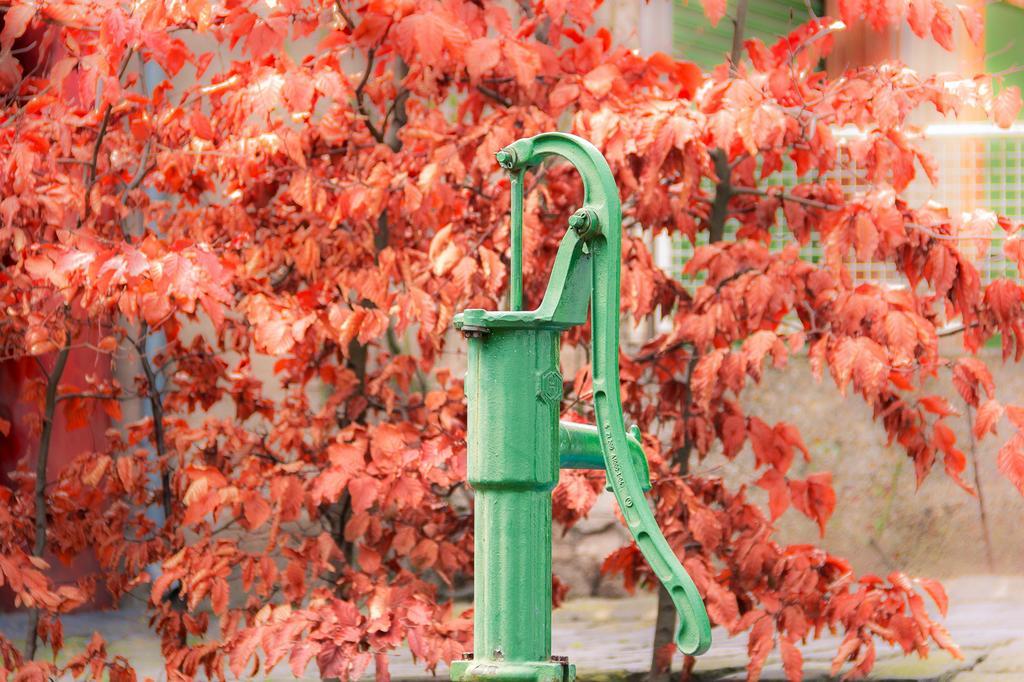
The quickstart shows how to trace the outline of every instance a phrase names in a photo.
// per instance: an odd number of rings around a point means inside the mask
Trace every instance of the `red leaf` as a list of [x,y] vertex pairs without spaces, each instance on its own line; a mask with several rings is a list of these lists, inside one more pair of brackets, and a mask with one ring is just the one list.
[[860,648],[863,642],[858,635],[859,630],[850,630],[841,644],[836,655],[833,659],[830,671],[831,676],[836,676],[841,669],[844,663],[849,660]]
[[352,508],[354,512],[360,512],[369,509],[375,502],[378,496],[380,488],[380,484],[378,480],[369,476],[361,476],[350,481],[348,488],[352,498]]
[[985,402],[978,408],[973,428],[975,437],[980,439],[989,433],[996,434],[998,423],[1004,412],[1003,406],[997,400],[991,399]]
[[697,92],[704,80],[704,76],[702,71],[699,66],[691,62],[685,61],[678,61],[674,71],[673,78],[680,84],[681,88],[679,96],[683,98],[692,98]]
[[935,15],[934,0],[910,0],[908,11],[908,22],[912,30],[919,38],[923,38],[927,36],[931,30],[932,20]]
[[793,505],[804,514],[818,523],[822,538],[825,532],[825,527],[834,510],[836,502],[836,496],[831,484],[831,472],[820,472],[810,475],[805,481],[791,480],[790,485]]
[[169,33],[162,31],[144,31],[143,40],[153,57],[165,72],[172,77],[178,74],[188,59],[191,53],[181,40],[172,38]]
[[961,475],[966,467],[966,458],[963,452],[955,447],[956,437],[951,428],[942,421],[937,421],[933,427],[933,437],[932,442],[935,447],[944,454],[945,472],[961,487],[974,495],[973,490],[962,480]]
[[409,555],[410,559],[416,567],[423,569],[429,568],[436,563],[438,555],[438,546],[437,542],[428,538],[424,538],[416,546]]
[[481,246],[479,251],[482,269],[485,279],[485,284],[489,292],[496,294],[504,288],[506,281],[507,269],[503,262],[498,254],[485,246]]
[[724,454],[731,459],[739,453],[746,439],[747,431],[746,421],[742,416],[736,415],[729,415],[723,418],[720,438],[723,445]]
[[54,263],[49,258],[39,255],[33,255],[24,259],[23,266],[26,272],[34,278],[41,280],[48,279],[54,271]]
[[1016,428],[1024,430],[1024,407],[1013,405],[1006,405],[1005,410],[1006,415]]
[[984,20],[978,11],[973,7],[962,4],[957,4],[956,6],[965,27],[972,42],[976,45],[983,45],[985,31]]
[[723,349],[716,349],[699,359],[694,369],[691,380],[691,390],[693,394],[695,404],[703,409],[707,409],[716,389],[719,385],[718,375],[727,351]]
[[753,624],[748,639],[748,653],[749,661],[747,666],[748,674],[748,679],[757,680],[768,656],[774,647],[774,623],[772,618],[766,614],[762,614]]
[[799,429],[795,426],[786,422],[779,422],[775,425],[774,430],[777,436],[788,445],[798,449],[802,452],[805,461],[810,461],[810,453],[803,440]]
[[220,616],[224,615],[228,607],[230,590],[227,581],[223,579],[214,579],[211,589],[211,607],[214,613]]
[[790,491],[785,477],[775,469],[768,469],[754,484],[768,491],[769,497],[769,508],[772,521],[778,519],[790,505]]
[[829,358],[831,371],[836,384],[844,395],[851,379],[866,397],[877,396],[888,384],[889,370],[884,349],[871,338],[862,337],[845,337],[841,339]]
[[545,10],[555,24],[560,23],[565,13],[568,0],[543,0],[543,5]]
[[948,402],[946,399],[935,395],[928,395],[920,398],[918,402],[929,412],[943,417],[956,415],[957,413]]
[[436,233],[431,241],[429,249],[429,256],[432,266],[433,275],[441,277],[449,273],[462,256],[463,252],[461,248],[452,237],[452,225],[448,224]]
[[1024,495],[1024,436],[1019,432],[1014,435],[1012,439],[1001,448],[997,457],[997,465],[999,470],[1009,481],[1015,485],[1020,493]]
[[720,20],[725,16],[726,10],[727,0],[701,0],[705,15],[713,27],[717,26]]
[[[710,576],[703,584],[706,591],[706,603],[708,612],[714,623],[724,626],[731,631],[736,631],[739,627],[739,605],[735,594],[730,590],[724,587]],[[687,562],[686,567],[692,574],[694,562]]]
[[932,623],[929,629],[929,633],[933,640],[943,649],[950,653],[955,659],[960,660],[964,658],[958,646],[952,638],[948,630],[942,625],[938,623]]
[[501,50],[497,38],[482,37],[474,40],[470,43],[465,53],[467,70],[472,81],[476,82],[486,73],[498,66],[501,59]]
[[215,133],[212,125],[209,120],[201,110],[195,108],[190,115],[190,124],[195,135],[203,139],[211,141],[215,139]]
[[878,230],[873,221],[868,213],[862,211],[857,214],[855,224],[855,249],[858,260],[866,261],[873,257],[878,246],[879,242],[879,235]]
[[[89,425],[92,412],[93,400],[76,397],[66,397],[61,401],[63,404],[63,412],[66,422],[66,427],[69,431],[83,428]],[[68,389],[67,393],[72,393],[76,391],[71,387],[65,387]]]
[[918,578],[914,580],[928,593],[935,603],[938,608],[941,615],[945,618],[948,608],[948,597],[942,584],[937,580],[925,578]]
[[298,678],[303,677],[309,662],[313,656],[317,654],[320,649],[319,643],[308,640],[302,640],[293,647],[289,657],[289,665],[294,677]]
[[415,54],[417,63],[429,64],[441,63],[447,50],[450,57],[463,58],[468,44],[468,38],[460,22],[455,22],[440,13],[427,10],[410,14],[400,21],[395,30],[399,39],[399,43],[406,55]]
[[294,113],[307,113],[311,111],[315,94],[314,84],[304,72],[291,72],[286,76],[281,93],[290,111]]
[[840,16],[843,22],[848,26],[852,26],[861,16],[863,12],[863,0],[839,0],[839,6]]
[[997,125],[1003,128],[1007,128],[1011,127],[1019,114],[1022,107],[1021,91],[1019,87],[1014,85],[1004,87],[994,101],[992,107],[992,116]]
[[583,84],[586,89],[596,97],[602,97],[609,93],[612,89],[616,79],[620,78],[621,74],[618,68],[613,64],[606,63],[596,67],[583,77]]
[[915,361],[915,351],[918,345],[918,333],[912,317],[903,311],[893,310],[886,315],[884,323],[887,344],[895,365],[909,365]]
[[549,96],[549,103],[555,112],[559,112],[573,102],[576,101],[580,94],[580,88],[578,84],[569,82],[562,80],[551,92]]
[[16,40],[24,34],[36,10],[33,4],[25,3],[7,7],[3,19],[3,28],[0,32],[0,47],[4,51],[10,51]]
[[723,529],[714,511],[702,505],[690,505],[689,510],[690,514],[688,524],[695,540],[701,544],[707,552],[714,551],[719,545],[723,538]]
[[241,679],[249,660],[252,656],[260,642],[260,638],[263,633],[262,628],[254,627],[245,630],[232,644],[229,656],[229,666],[232,673],[236,677]]
[[278,22],[271,20],[259,20],[247,35],[246,40],[246,46],[252,57],[259,59],[265,55],[282,50],[285,34],[278,30]]
[[101,409],[113,420],[120,421],[122,418],[121,404],[119,400],[113,399],[101,400],[99,401]]
[[786,359],[786,350],[785,345],[773,331],[760,330],[748,337],[742,345],[742,357],[745,370],[759,382],[762,376],[762,370],[761,366],[766,355],[771,351],[775,367],[783,364]]
[[674,642],[669,642],[655,650],[653,658],[652,672],[666,673],[671,670],[672,661],[678,649]]
[[953,369],[953,380],[954,386],[966,402],[972,406],[977,407],[980,399],[979,388],[983,389],[986,396],[990,399],[994,398],[995,387],[990,371],[982,361],[973,357],[962,357],[957,360]]
[[325,502],[334,502],[340,497],[341,493],[345,488],[350,478],[347,472],[338,468],[332,467],[327,469],[314,479],[313,485],[310,494],[311,500],[316,504],[321,504]]
[[244,514],[249,529],[256,529],[263,525],[271,515],[271,507],[263,497],[257,493],[253,493],[246,501],[243,506]]
[[801,651],[796,646],[788,637],[781,637],[779,643],[784,672],[790,682],[798,682],[803,679],[802,672],[803,659]]
[[780,438],[778,432],[756,417],[750,417],[748,424],[748,433],[755,455],[757,467],[768,463],[781,473],[784,474],[788,471],[793,459],[793,453],[792,448],[784,439]]
[[401,430],[393,424],[385,423],[371,428],[371,438],[370,451],[373,462],[381,471],[395,471],[401,468],[403,461],[403,454],[407,447]]
[[935,12],[931,24],[931,32],[933,37],[942,47],[948,51],[953,51],[954,47],[953,38],[953,18],[952,13],[942,0],[935,0],[933,4]]
[[634,594],[636,583],[636,563],[643,560],[638,547],[635,543],[618,549],[609,554],[602,563],[601,573],[607,575],[613,575],[621,573],[623,577],[623,588],[630,594]]
[[946,451],[950,449],[955,445],[956,437],[952,430],[948,425],[941,421],[937,421],[933,427],[934,436],[933,441],[935,445],[939,450]]

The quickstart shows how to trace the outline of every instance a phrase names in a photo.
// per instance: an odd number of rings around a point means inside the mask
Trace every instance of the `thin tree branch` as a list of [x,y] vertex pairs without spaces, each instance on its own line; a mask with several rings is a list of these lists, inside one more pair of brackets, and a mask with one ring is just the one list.
[[142,151],[136,173],[122,191],[121,196],[121,201],[123,201],[125,196],[130,192],[138,188],[141,183],[144,179],[156,166],[154,163],[147,166],[148,158],[151,147],[151,139],[147,139]]
[[970,404],[965,402],[967,415],[967,425],[968,439],[973,471],[974,486],[977,492],[978,509],[986,555],[987,567],[990,573],[995,573],[996,569],[984,493],[980,476],[979,465],[974,428],[975,417]]
[[341,16],[349,30],[354,30],[356,27],[353,21],[345,11],[342,6],[340,0],[335,0],[334,4],[337,12]]
[[133,399],[134,396],[115,394],[87,393],[66,393],[58,396],[56,401],[61,402],[65,400],[76,399],[89,399],[108,400],[127,401]]
[[511,107],[513,104],[512,100],[503,96],[493,89],[477,84],[476,89],[486,96],[494,100],[506,108]]
[[[83,218],[79,221],[79,225],[90,217],[91,203],[90,198],[91,192],[97,178],[98,160],[101,147],[109,126],[113,104],[107,104],[102,117],[96,140],[93,147],[90,161],[85,171],[85,189],[84,193],[85,207]],[[123,57],[118,72],[118,81],[122,78],[134,53],[134,49],[129,49]]]
[[[37,450],[36,469],[36,476],[34,484],[35,520],[35,535],[32,556],[42,558],[46,547],[47,521],[46,496],[45,492],[48,462],[57,401],[57,392],[70,352],[71,335],[66,331],[65,344],[58,353],[53,370],[48,375],[45,395],[43,423]],[[40,607],[31,609],[26,637],[25,656],[27,660],[34,660],[37,649],[37,633],[40,616]]]
[[384,135],[382,131],[376,128],[371,120],[369,113],[365,105],[365,87],[367,86],[370,75],[374,67],[378,48],[380,46],[374,46],[368,50],[367,57],[367,63],[360,81],[355,90],[355,94],[358,112],[359,110],[369,131],[374,138],[379,143],[384,143]]
[[480,197],[489,201],[494,201],[497,197],[488,194],[479,187],[477,187],[469,183],[464,183],[458,187],[467,190]]
[[[844,206],[813,199],[801,197],[781,191],[747,187],[732,187],[730,192],[734,195],[750,195],[775,198],[781,201],[795,203],[818,209],[831,211],[842,210]],[[961,237],[961,236],[941,234],[927,226],[911,222],[903,222],[907,228],[917,230],[937,240],[944,241],[968,241],[978,239],[978,237],[972,236]]]
[[722,240],[724,236],[724,229],[728,214],[728,204],[735,191],[731,184],[731,169],[726,151],[720,148],[715,148],[710,152],[714,163],[715,173],[718,179],[715,189],[715,194],[709,220],[709,242],[714,243]]
[[[146,352],[145,341],[149,333],[148,323],[143,322],[139,335],[139,340],[132,342],[139,357],[140,365],[147,380],[147,397],[153,417],[154,429],[154,442],[160,474],[161,490],[161,499],[165,529],[170,525],[174,509],[170,462],[167,456],[166,437],[164,426],[164,418],[163,397],[158,388],[158,380]],[[170,598],[174,604],[180,603],[180,592],[172,590]],[[186,631],[182,630],[179,634],[179,646],[186,646]]]
[[397,58],[394,64],[393,77],[397,90],[397,94],[391,105],[382,130],[384,141],[394,152],[401,151],[402,141],[399,136],[399,132],[406,124],[408,120],[406,104],[410,94],[409,90],[401,85],[408,73],[408,66],[403,59]]
[[832,204],[813,199],[801,197],[784,192],[771,190],[771,191],[760,188],[744,187],[733,187],[732,193],[738,195],[752,195],[756,196],[776,198],[780,200],[799,204],[824,210],[838,210],[844,207],[840,205]]
[[99,152],[108,127],[112,110],[112,105],[108,104],[105,109],[98,132],[96,141],[93,147],[91,158],[86,168],[85,175],[85,188],[84,192],[85,204],[84,216],[82,222],[88,219],[91,211],[91,204],[90,197],[92,189],[96,179],[97,168]]
[[739,0],[736,10],[736,14],[734,20],[734,30],[732,40],[732,48],[730,56],[730,63],[729,67],[730,75],[735,76],[737,72],[739,63],[742,57],[746,17],[749,0]]
[[144,339],[148,333],[148,325],[143,323],[139,341],[133,342],[139,357],[141,366],[147,381],[147,396],[153,416],[154,424],[154,439],[157,457],[160,464],[160,471],[162,490],[162,506],[166,523],[170,521],[173,511],[173,504],[170,477],[169,463],[165,457],[167,452],[164,426],[162,396],[158,388],[157,378],[145,349]]

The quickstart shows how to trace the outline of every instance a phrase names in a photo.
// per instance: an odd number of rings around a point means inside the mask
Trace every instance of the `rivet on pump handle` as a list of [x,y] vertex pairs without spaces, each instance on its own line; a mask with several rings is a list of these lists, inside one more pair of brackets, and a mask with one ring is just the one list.
[[[606,160],[592,144],[578,137],[561,133],[547,133],[517,141],[497,154],[498,163],[510,173],[512,183],[510,311],[466,310],[455,317],[455,327],[466,335],[469,347],[467,378],[469,481],[476,493],[475,649],[470,660],[453,663],[452,679],[570,679],[572,666],[564,662],[561,676],[551,672],[550,639],[550,491],[557,482],[559,468],[603,468],[632,537],[672,599],[681,619],[675,642],[684,653],[698,656],[711,646],[710,623],[698,590],[666,541],[643,494],[650,487],[647,463],[636,426],[628,434],[623,419],[618,365],[621,255],[621,207],[615,182]],[[535,310],[523,311],[522,275],[523,180],[525,172],[552,154],[567,159],[583,177],[584,205],[572,215],[558,251],[543,300]],[[597,424],[593,426],[558,421],[562,389],[558,357],[559,333],[586,322],[588,307],[591,311],[593,395]],[[533,623],[540,608],[546,608],[547,628],[525,634],[514,622]],[[540,591],[547,582],[546,595],[520,595],[521,585],[535,585]],[[546,534],[537,535],[537,523],[518,524],[525,516],[547,523]],[[535,556],[540,567],[508,557]]]

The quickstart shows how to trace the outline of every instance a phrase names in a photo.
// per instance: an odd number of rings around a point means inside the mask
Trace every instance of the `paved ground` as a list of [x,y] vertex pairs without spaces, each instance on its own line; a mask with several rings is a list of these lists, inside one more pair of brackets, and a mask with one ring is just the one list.
[[[880,648],[872,680],[928,680],[970,682],[1024,681],[1024,577],[974,577],[945,581],[952,602],[946,624],[964,652],[965,660],[957,661],[941,651],[924,660],[903,657],[896,649]],[[646,596],[623,600],[577,599],[556,612],[554,626],[554,653],[568,656],[576,663],[580,679],[598,681],[624,680],[648,668],[654,613],[654,599]],[[166,679],[161,667],[157,641],[149,635],[141,612],[124,611],[76,615],[65,619],[65,631],[69,646],[77,646],[95,630],[101,631],[115,653],[127,654],[138,667],[140,674],[158,680]],[[700,659],[697,670],[705,680],[744,680],[745,638],[731,640],[718,630],[711,651]],[[824,680],[838,644],[838,637],[827,637],[803,647],[807,680]],[[424,679],[422,670],[412,665],[407,652],[395,652],[391,671],[395,680]],[[24,629],[22,614],[0,614],[0,631],[19,640]],[[784,679],[778,657],[770,658],[762,680]],[[270,680],[291,680],[286,668],[280,665]],[[439,679],[446,677],[446,671],[439,671]]]

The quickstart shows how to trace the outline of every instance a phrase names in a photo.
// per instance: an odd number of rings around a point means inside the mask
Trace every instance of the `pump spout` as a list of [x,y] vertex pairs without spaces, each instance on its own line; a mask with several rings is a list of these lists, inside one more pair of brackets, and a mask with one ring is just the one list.
[[[605,469],[605,462],[598,430],[596,426],[562,420],[559,424],[559,445],[560,469]],[[647,460],[640,441],[641,436],[639,428],[633,425],[627,435],[629,451],[635,467],[641,472],[641,484],[645,492],[651,487]],[[609,483],[608,490],[612,490]]]

